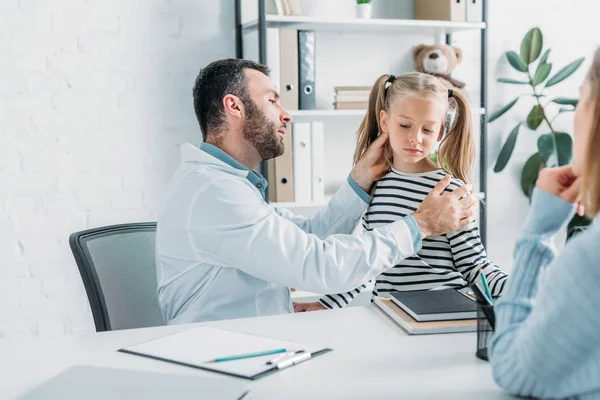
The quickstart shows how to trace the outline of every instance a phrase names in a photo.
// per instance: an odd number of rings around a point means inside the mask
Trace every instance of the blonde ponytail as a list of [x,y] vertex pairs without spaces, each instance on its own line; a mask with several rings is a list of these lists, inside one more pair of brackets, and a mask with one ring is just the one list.
[[360,125],[357,135],[357,142],[352,164],[355,165],[367,148],[378,136],[380,128],[380,111],[388,108],[385,105],[386,98],[385,94],[386,90],[386,82],[390,79],[391,75],[389,74],[384,74],[378,78],[370,92],[367,112]]
[[443,139],[438,152],[438,161],[441,166],[447,165],[450,173],[455,177],[466,183],[472,183],[472,172],[475,159],[475,146],[473,134],[473,125],[470,107],[464,95],[454,90],[449,98],[451,110],[455,111],[455,115],[454,120],[447,134]]

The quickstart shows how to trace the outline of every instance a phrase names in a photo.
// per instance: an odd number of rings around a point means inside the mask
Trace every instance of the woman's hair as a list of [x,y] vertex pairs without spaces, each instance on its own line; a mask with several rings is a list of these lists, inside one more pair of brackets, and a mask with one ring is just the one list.
[[600,159],[597,155],[597,152],[600,147],[600,48],[598,48],[595,53],[592,65],[589,70],[586,79],[589,84],[591,89],[590,98],[581,100],[591,103],[594,108],[593,113],[593,120],[589,134],[584,163],[582,170],[582,188],[584,188],[582,195],[582,202],[585,206],[587,215],[594,217],[600,210]]
[[[388,74],[380,76],[375,83],[370,93],[367,113],[360,126],[357,135],[357,144],[354,156],[355,165],[369,145],[376,139],[380,132],[380,111],[385,109],[388,113],[390,108],[396,101],[411,96],[440,99],[448,103],[448,110],[456,113],[451,128],[443,139],[439,149],[438,158],[439,166],[447,166],[450,173],[455,177],[470,184],[475,154],[475,146],[473,136],[473,126],[470,108],[466,99],[459,91],[453,91],[451,98],[448,90],[438,78],[428,74],[413,72],[394,77]],[[391,146],[388,141],[385,151],[385,155],[391,167],[393,160]],[[442,121],[442,129],[445,130],[447,118]]]

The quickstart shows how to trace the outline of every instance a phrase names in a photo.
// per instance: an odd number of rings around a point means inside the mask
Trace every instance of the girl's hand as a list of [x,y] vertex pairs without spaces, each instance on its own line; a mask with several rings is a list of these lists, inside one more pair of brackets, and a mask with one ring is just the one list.
[[379,135],[368,147],[352,170],[350,176],[363,190],[368,193],[373,183],[380,179],[389,169],[388,163],[384,156],[384,150],[389,138],[389,134],[385,132]]
[[295,313],[303,312],[312,311],[326,310],[327,308],[323,306],[320,302],[313,302],[311,303],[293,303]]

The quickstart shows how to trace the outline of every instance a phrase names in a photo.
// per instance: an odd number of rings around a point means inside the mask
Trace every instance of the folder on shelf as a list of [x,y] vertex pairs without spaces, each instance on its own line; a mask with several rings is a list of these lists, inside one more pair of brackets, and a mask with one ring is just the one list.
[[483,14],[483,0],[466,0],[466,22],[482,22]]
[[294,186],[294,198],[295,202],[308,203],[312,201],[312,174],[311,151],[311,122],[299,122],[293,124],[293,134],[292,138],[293,144],[293,164]]
[[324,168],[324,126],[323,122],[316,121],[311,123],[311,147],[312,169],[312,201],[316,203],[321,203],[325,201]]
[[299,82],[300,86],[299,101],[299,109],[303,110],[316,109],[316,96],[315,92],[316,68],[316,38],[315,31],[303,30],[298,30],[298,40]]
[[279,33],[279,80],[280,102],[283,108],[290,110],[297,110],[299,103],[299,77],[298,70],[299,66],[298,61],[298,30],[285,30],[281,29]]
[[284,148],[284,154],[274,159],[274,173],[273,178],[269,178],[276,192],[276,199],[273,201],[282,202],[294,202],[294,188],[293,165],[293,124],[288,124],[286,133],[283,138]]

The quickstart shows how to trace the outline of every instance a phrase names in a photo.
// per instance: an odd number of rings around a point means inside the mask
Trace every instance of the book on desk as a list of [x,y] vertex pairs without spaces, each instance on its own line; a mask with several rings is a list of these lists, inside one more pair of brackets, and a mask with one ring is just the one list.
[[[407,333],[415,335],[424,334],[467,332],[477,332],[476,303],[465,297],[472,305],[473,313],[465,309],[464,303],[461,307],[454,307],[450,304],[443,304],[435,303],[436,299],[454,298],[454,294],[441,294],[441,292],[453,292],[460,296],[466,296],[451,289],[446,291],[401,292],[397,293],[420,293],[412,296],[395,296],[392,292],[389,298],[377,297],[373,300],[377,307],[398,325]],[[424,297],[428,299],[419,303],[409,302],[413,300]],[[421,321],[414,318],[411,314],[417,315]],[[401,308],[396,302],[402,304]],[[404,301],[397,300],[402,298]]]

